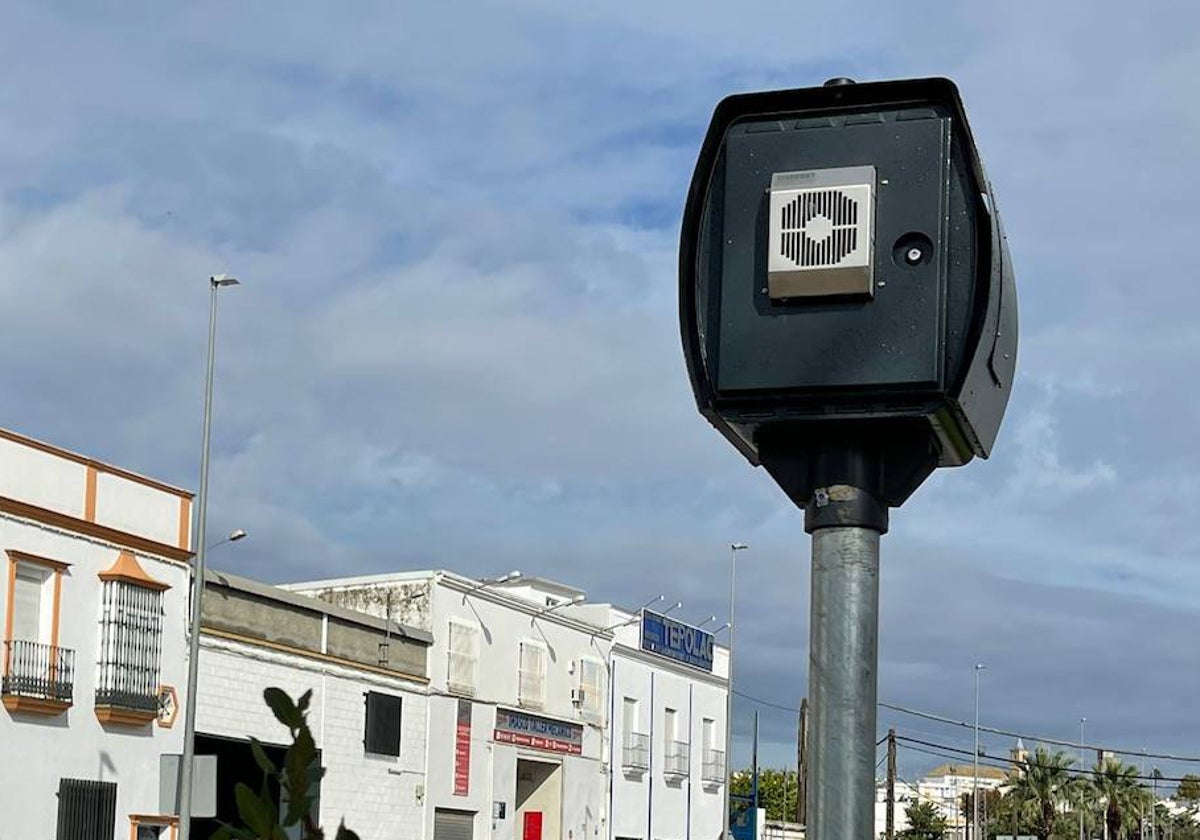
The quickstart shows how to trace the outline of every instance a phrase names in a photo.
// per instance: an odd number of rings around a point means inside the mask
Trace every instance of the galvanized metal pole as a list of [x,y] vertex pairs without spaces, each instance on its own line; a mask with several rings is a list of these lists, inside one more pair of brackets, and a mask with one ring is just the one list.
[[[1080,717],[1080,724],[1079,756],[1080,772],[1080,777],[1082,780],[1085,767],[1085,760],[1084,747],[1085,741],[1084,728],[1086,721],[1086,717]],[[1079,793],[1080,798],[1079,809],[1079,840],[1084,840],[1084,810],[1086,799],[1083,789],[1081,787]]]
[[202,428],[201,468],[195,531],[191,539],[196,548],[196,558],[193,572],[191,613],[189,626],[188,673],[185,697],[184,741],[177,792],[179,807],[177,840],[189,840],[191,833],[192,780],[195,749],[195,727],[198,675],[199,637],[201,625],[201,607],[204,584],[206,552],[205,537],[208,490],[209,460],[215,354],[217,307],[217,294],[219,287],[238,283],[234,278],[220,275],[211,278],[210,316],[204,410]]
[[732,840],[732,834],[730,830],[730,813],[732,778],[732,753],[734,666],[735,616],[736,590],[736,570],[737,552],[748,547],[742,543],[731,543],[730,548],[731,553],[730,562],[729,619],[729,647],[727,661],[727,684],[725,750],[725,782],[722,836],[727,840]]
[[809,691],[812,702],[812,736],[809,764],[812,773],[808,793],[808,839],[813,840],[868,840],[874,836],[874,785],[877,682],[879,563],[880,529],[865,527],[820,527],[812,530],[812,564],[810,621]]
[[897,770],[896,763],[896,736],[894,728],[890,728],[887,737],[887,766],[886,789],[885,836],[885,840],[894,840],[895,836],[894,818],[895,814],[895,783]]
[[979,768],[979,683],[980,673],[986,666],[977,663],[974,670],[975,678],[975,699],[973,775],[972,802],[972,823],[971,834],[972,840],[979,840],[979,809],[978,800],[979,790],[978,786]]

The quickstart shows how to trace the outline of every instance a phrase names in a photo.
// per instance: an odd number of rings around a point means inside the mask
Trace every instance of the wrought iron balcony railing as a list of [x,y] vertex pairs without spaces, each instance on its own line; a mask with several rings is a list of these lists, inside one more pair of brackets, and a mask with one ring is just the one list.
[[0,679],[0,694],[21,697],[70,703],[73,699],[74,650],[23,640],[11,640],[5,642],[3,675]]

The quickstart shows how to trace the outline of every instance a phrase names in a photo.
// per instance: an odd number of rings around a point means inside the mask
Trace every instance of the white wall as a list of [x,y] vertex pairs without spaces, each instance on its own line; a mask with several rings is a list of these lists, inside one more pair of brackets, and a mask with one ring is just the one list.
[[[661,656],[640,651],[640,625],[635,623],[620,629],[612,651],[612,735],[613,789],[611,838],[626,837],[647,840],[714,840],[720,835],[724,811],[724,784],[703,781],[703,719],[713,720],[713,749],[724,751],[726,712],[725,670],[727,663],[726,649],[714,648],[714,673],[707,673]],[[626,771],[622,764],[623,734],[625,730],[624,701],[627,697],[637,701],[638,722],[633,730],[650,736],[650,770],[643,772]],[[666,745],[665,718],[668,707],[676,712],[677,740],[689,743],[690,764],[687,778],[668,780],[664,773]],[[613,624],[621,620],[621,614],[614,613]]]
[[[290,590],[311,594],[333,590],[356,591],[362,596],[342,602],[381,616],[387,589],[393,590],[393,604],[419,590],[424,579],[429,601],[411,600],[408,607],[426,618],[434,640],[429,653],[430,688],[427,795],[425,805],[425,838],[432,840],[435,808],[476,812],[474,837],[478,840],[519,840],[520,827],[515,817],[516,763],[519,757],[562,763],[561,840],[606,840],[608,829],[608,745],[605,725],[609,707],[607,680],[600,715],[591,719],[572,703],[572,690],[578,685],[578,661],[586,655],[606,665],[610,641],[601,631],[604,625],[589,624],[571,616],[575,608],[567,607],[536,617],[545,604],[533,587],[517,593],[488,587],[466,594],[475,582],[447,573],[431,572],[420,575],[415,573],[289,585]],[[467,796],[454,796],[453,789],[457,698],[447,690],[449,629],[451,618],[479,627],[478,665],[472,711],[470,788]],[[493,741],[495,718],[498,706],[583,726],[582,756],[565,756]],[[548,649],[545,700],[542,708],[523,708],[518,701],[519,642],[524,638],[542,643]],[[506,802],[506,819],[492,820],[494,802]]]
[[47,445],[22,438],[0,429],[0,495],[80,519],[88,518],[88,469],[96,470],[93,503],[94,523],[173,547],[187,548],[190,536],[190,521],[184,525],[184,545],[179,545],[181,502],[190,510],[190,493],[164,485]]
[[[0,710],[0,788],[9,804],[21,803],[21,807],[7,807],[0,828],[0,840],[54,837],[57,818],[57,794],[60,778],[117,782],[117,837],[128,836],[130,813],[158,813],[159,754],[182,752],[182,713],[174,727],[101,725],[94,714],[101,588],[97,573],[110,567],[119,557],[121,548],[0,513],[0,550],[18,550],[71,564],[63,576],[58,646],[75,651],[73,706],[60,715],[49,717]],[[185,565],[136,553],[137,561],[151,577],[172,587],[164,592],[163,649],[159,681],[176,687],[182,708],[186,681],[185,624],[188,579]],[[8,614],[7,586],[0,586],[0,617]],[[7,576],[8,558],[0,552],[0,567]]]
[[100,472],[96,479],[95,521],[100,524],[138,535],[169,545],[177,545],[179,538],[180,501],[179,497],[111,473]]
[[[342,819],[365,840],[421,837],[423,818],[427,701],[422,684],[317,661],[240,642],[202,635],[197,716],[197,732],[243,739],[253,736],[269,743],[287,744],[287,730],[276,721],[261,697],[265,687],[277,686],[295,698],[307,690],[313,690],[309,720],[326,774],[321,783],[320,821],[331,833]],[[396,758],[364,754],[363,743],[365,719],[364,692],[374,690],[402,696],[401,755]]]
[[[601,770],[608,754],[605,733],[598,721],[588,720],[572,702],[571,693],[577,684],[578,660],[585,655],[605,662],[609,650],[606,638],[593,635],[596,629],[558,614],[568,608],[535,618],[539,605],[484,589],[468,595],[443,579],[433,588],[430,666],[431,689],[447,692],[448,650],[448,628],[451,618],[480,626],[480,641],[472,736],[473,767],[470,797],[453,797],[453,715],[457,700],[447,697],[440,701],[446,710],[430,734],[430,800],[426,837],[432,838],[434,807],[477,810],[476,837],[494,840],[519,840],[520,827],[515,818],[516,759],[522,754],[534,760],[563,762],[561,840],[579,840],[585,834],[594,835],[600,825],[607,826],[607,775]],[[545,704],[541,709],[523,709],[532,714],[583,725],[583,756],[562,756],[493,742],[496,706],[522,710],[518,700],[518,648],[522,638],[541,642],[548,650]],[[506,820],[491,821],[492,802],[507,802]],[[474,763],[477,755],[491,760],[492,772]],[[606,696],[601,717],[606,719],[608,706]]]
[[82,519],[84,510],[86,467],[73,461],[63,459],[15,441],[0,437],[0,496],[6,496],[40,507],[59,511]]

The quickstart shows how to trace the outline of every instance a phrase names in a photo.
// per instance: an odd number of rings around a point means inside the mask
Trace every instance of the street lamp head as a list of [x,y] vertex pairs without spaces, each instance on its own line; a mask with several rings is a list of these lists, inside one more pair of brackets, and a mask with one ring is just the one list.
[[975,671],[979,671],[986,670],[987,666],[983,664],[976,664],[975,667]]
[[673,611],[681,608],[683,605],[681,601],[677,601],[675,604],[669,607],[663,611],[664,615]]
[[247,532],[242,529],[236,529],[231,532],[228,538],[232,543],[243,539],[247,537]]
[[744,550],[748,548],[748,544],[736,542],[731,544],[731,550],[734,551]]
[[223,286],[231,286],[240,285],[240,281],[234,276],[227,274],[218,274],[210,277],[210,282],[214,287]]

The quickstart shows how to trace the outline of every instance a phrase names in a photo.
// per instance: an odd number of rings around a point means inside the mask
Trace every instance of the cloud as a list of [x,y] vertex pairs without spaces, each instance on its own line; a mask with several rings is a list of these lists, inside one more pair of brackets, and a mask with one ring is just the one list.
[[[1007,223],[1018,271],[1023,327],[1018,387],[993,460],[937,475],[895,516],[884,546],[883,695],[962,716],[970,701],[963,665],[985,658],[995,719],[1052,734],[1086,713],[1107,737],[1200,750],[1186,735],[1187,666],[1178,641],[1194,634],[1200,541],[1186,527],[1200,500],[1194,469],[1199,402],[1189,386],[1198,345],[1188,261],[1196,183],[1195,9],[1174,3],[1155,14],[1073,3],[982,10],[920,3],[855,10],[780,3],[718,7],[474,2],[466,19],[458,6],[359,5],[353,14],[319,4],[142,8],[103,14],[11,3],[0,39],[0,119],[15,129],[0,136],[0,333],[3,424],[174,482],[195,487],[210,273],[232,270],[245,285],[221,292],[211,528],[245,527],[253,537],[223,550],[219,563],[270,581],[436,565],[480,575],[517,566],[582,585],[597,599],[639,604],[661,590],[699,618],[726,612],[727,543],[743,539],[739,674],[747,692],[788,706],[805,690],[807,543],[799,514],[697,416],[685,381],[674,312],[676,227],[695,152],[716,100],[736,90],[818,83],[827,77],[949,74],[959,81]],[[765,727],[773,760],[787,761],[792,717],[783,711]],[[1132,672],[1153,689],[1133,691]]]

